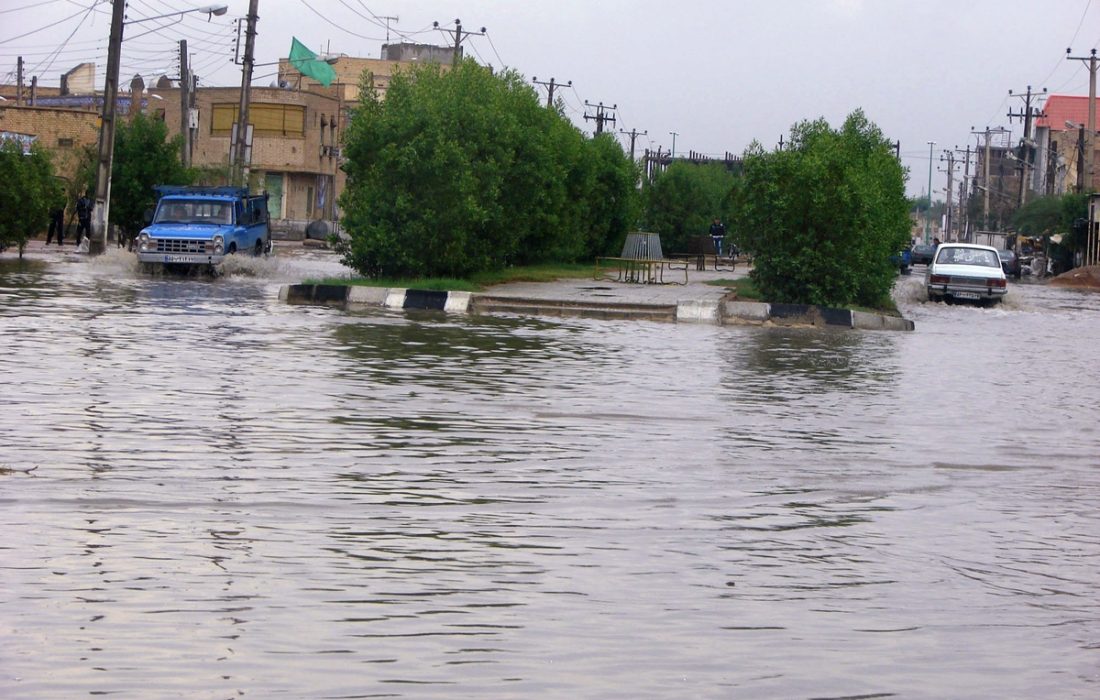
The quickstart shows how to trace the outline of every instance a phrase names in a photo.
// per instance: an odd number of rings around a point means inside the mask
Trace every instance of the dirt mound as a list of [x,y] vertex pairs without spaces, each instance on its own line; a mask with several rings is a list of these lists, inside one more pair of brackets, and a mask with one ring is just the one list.
[[1087,289],[1100,291],[1100,266],[1086,266],[1071,270],[1055,277],[1049,283],[1056,286],[1070,287],[1078,289]]

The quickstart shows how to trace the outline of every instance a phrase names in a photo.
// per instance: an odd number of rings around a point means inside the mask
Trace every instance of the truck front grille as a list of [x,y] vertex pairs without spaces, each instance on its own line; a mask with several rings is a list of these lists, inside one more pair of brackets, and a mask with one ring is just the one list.
[[202,240],[156,239],[156,253],[184,254],[190,254],[197,253],[201,254],[206,252],[206,241]]

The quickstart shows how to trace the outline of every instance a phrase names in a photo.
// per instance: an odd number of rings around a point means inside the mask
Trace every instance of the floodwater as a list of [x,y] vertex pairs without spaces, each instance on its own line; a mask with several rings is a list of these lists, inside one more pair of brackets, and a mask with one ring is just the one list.
[[922,303],[919,276],[900,279],[897,297],[915,333],[857,332],[331,309],[279,303],[278,285],[338,269],[332,258],[314,252],[243,265],[216,281],[141,276],[118,252],[88,262],[70,254],[17,265],[8,254],[0,264],[0,698],[240,698],[1100,698],[1100,371],[1100,296],[1014,283],[1007,304],[990,309]]

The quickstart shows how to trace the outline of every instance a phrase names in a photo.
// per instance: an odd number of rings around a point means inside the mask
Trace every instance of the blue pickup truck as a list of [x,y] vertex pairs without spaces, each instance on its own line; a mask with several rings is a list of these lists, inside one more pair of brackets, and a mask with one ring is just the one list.
[[221,187],[157,186],[158,201],[155,210],[147,215],[147,225],[136,238],[135,246],[139,263],[171,267],[213,267],[221,263],[227,254],[248,253],[259,256],[271,251],[271,243],[267,194],[251,195],[246,188]]

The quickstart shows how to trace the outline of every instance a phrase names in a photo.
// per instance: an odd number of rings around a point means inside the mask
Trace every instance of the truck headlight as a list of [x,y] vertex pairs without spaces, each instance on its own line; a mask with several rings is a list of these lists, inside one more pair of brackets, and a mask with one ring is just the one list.
[[214,236],[213,241],[213,253],[216,255],[221,255],[224,251],[224,238],[220,234]]
[[145,252],[151,249],[151,242],[148,233],[142,232],[138,237],[137,243],[139,251]]

